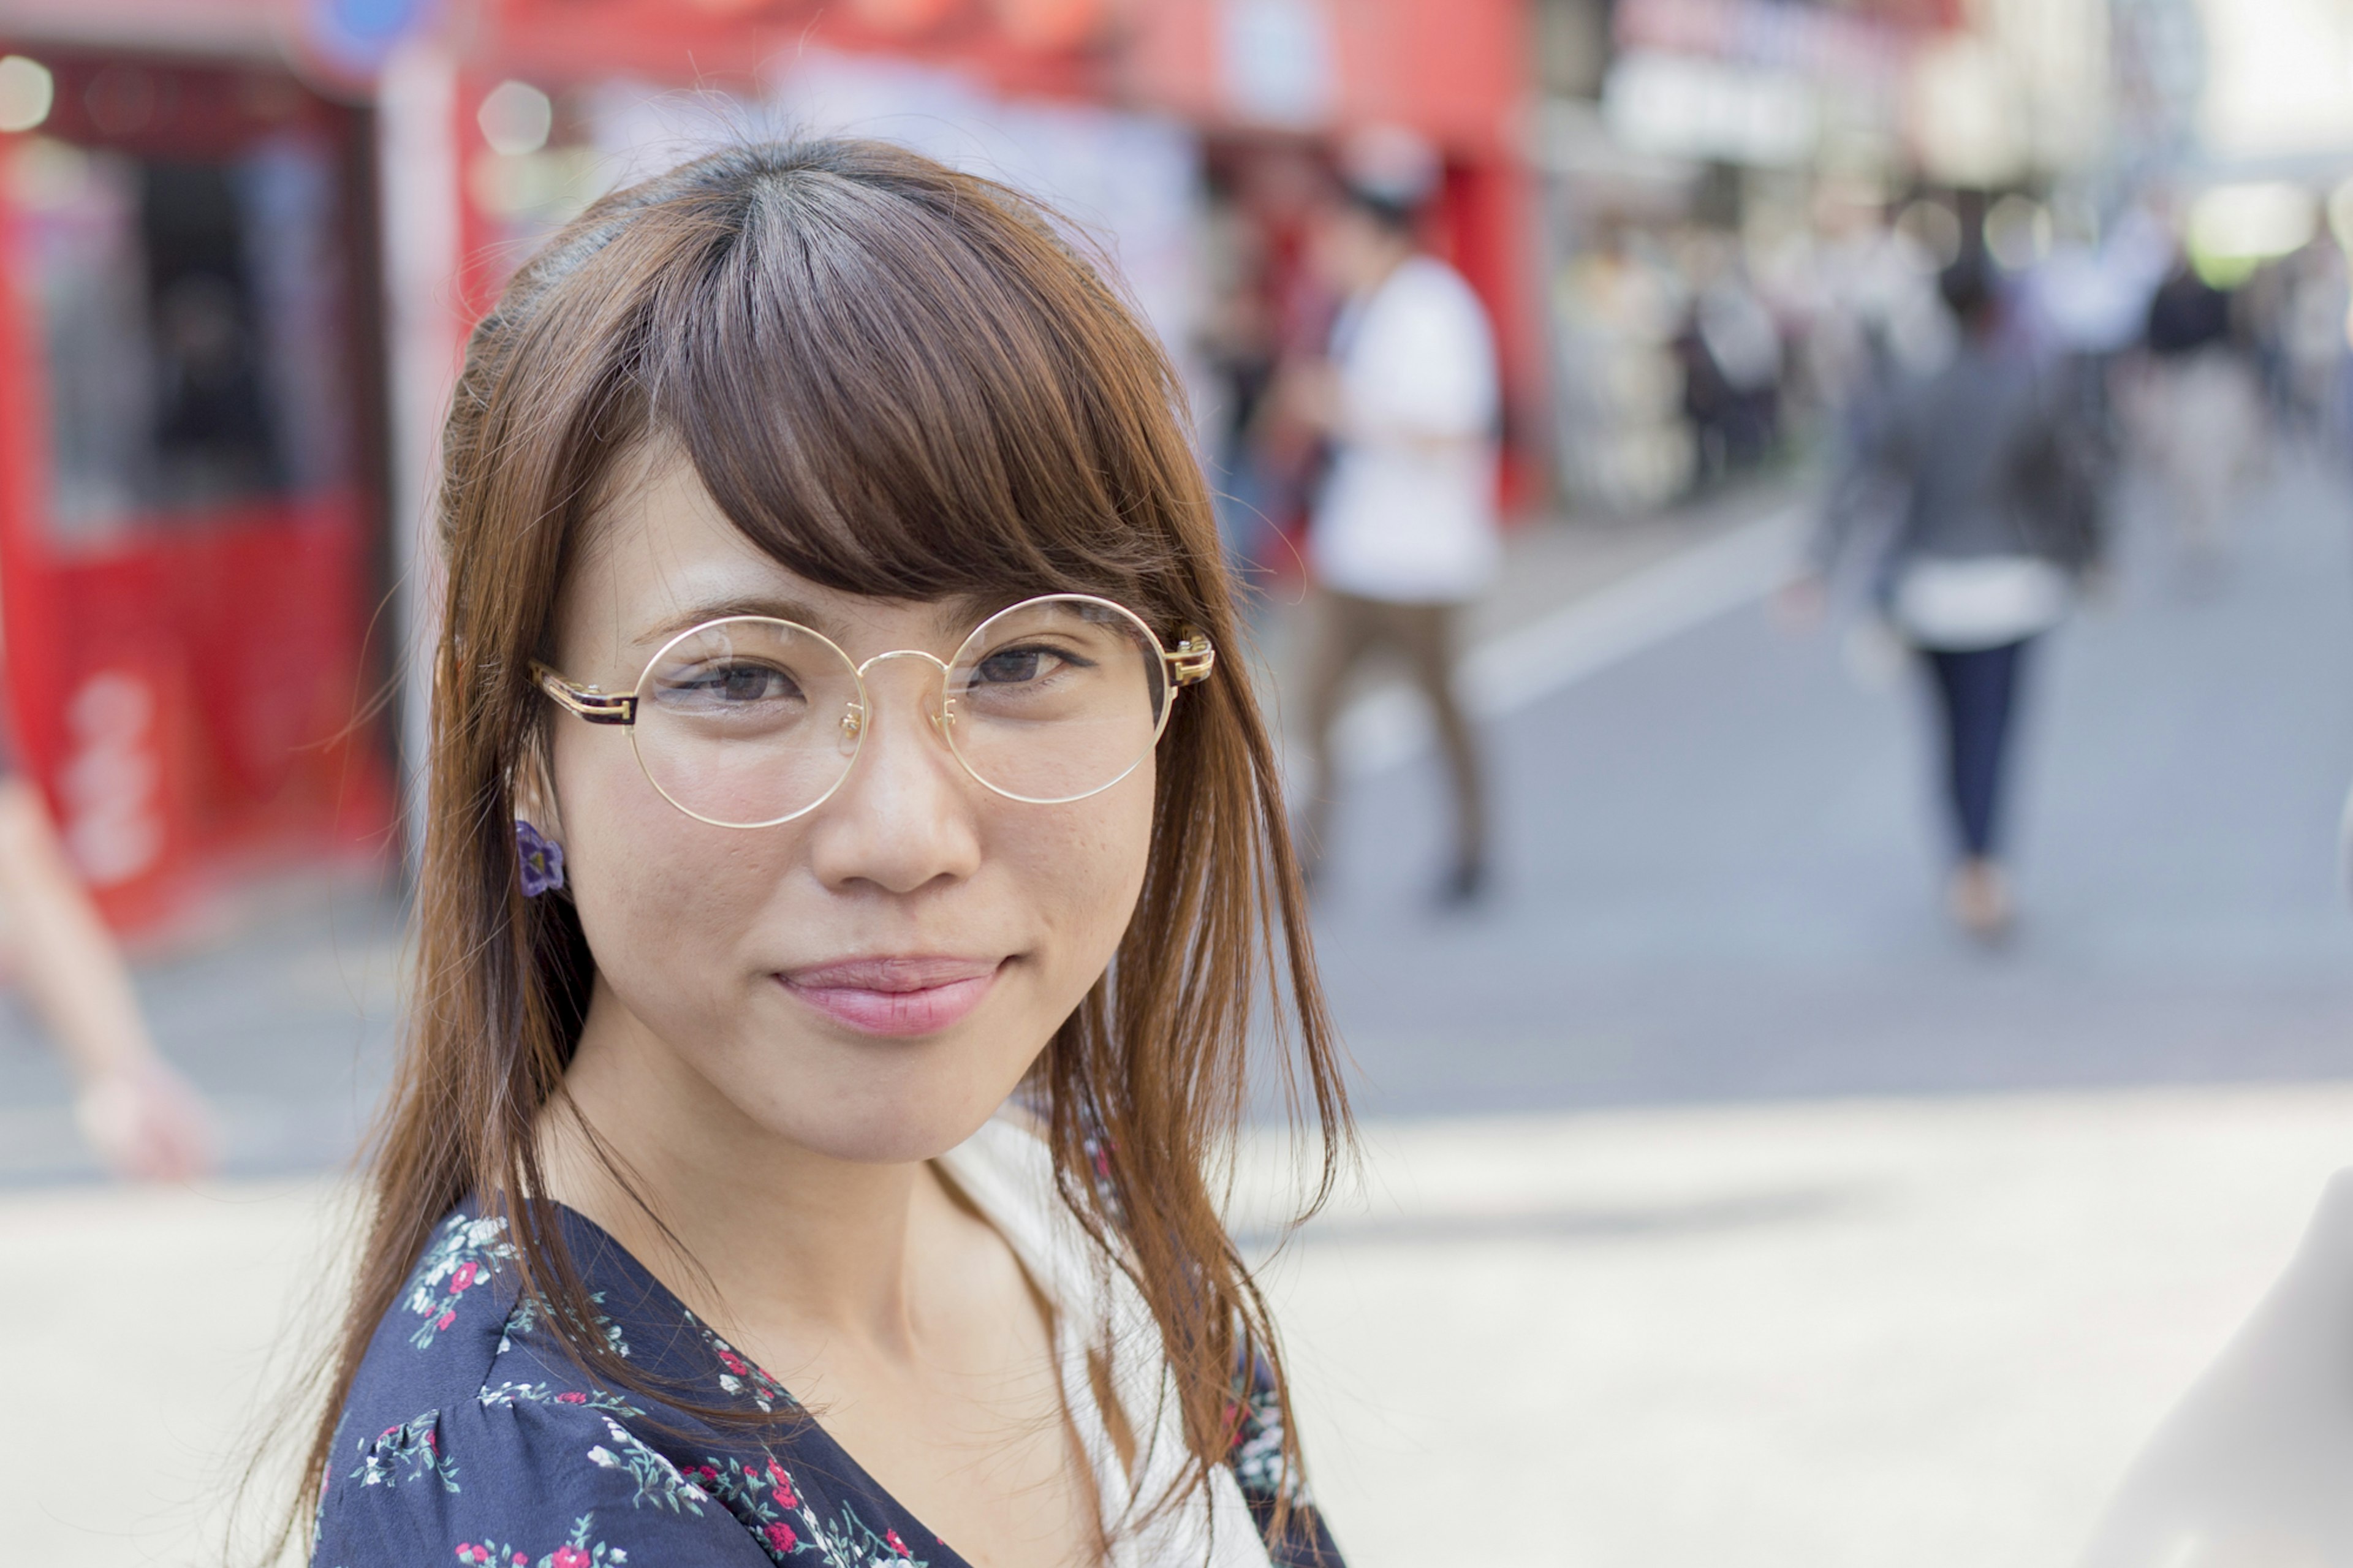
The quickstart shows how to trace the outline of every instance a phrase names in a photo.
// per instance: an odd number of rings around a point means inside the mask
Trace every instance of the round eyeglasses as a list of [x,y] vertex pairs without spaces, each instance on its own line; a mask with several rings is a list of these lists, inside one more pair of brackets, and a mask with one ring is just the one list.
[[922,649],[890,650],[857,664],[826,636],[790,620],[733,616],[688,628],[660,647],[628,694],[575,685],[541,663],[531,667],[539,687],[558,704],[590,723],[627,727],[642,770],[659,794],[686,815],[720,827],[754,828],[786,823],[820,806],[849,776],[872,718],[865,675],[886,659],[913,658],[937,666],[941,677],[928,717],[966,773],[995,794],[1027,804],[1077,802],[1115,785],[1144,762],[1165,730],[1176,691],[1208,677],[1216,656],[1208,637],[1189,632],[1171,652],[1134,612],[1092,595],[1049,595],[1017,604],[986,619],[946,662]]

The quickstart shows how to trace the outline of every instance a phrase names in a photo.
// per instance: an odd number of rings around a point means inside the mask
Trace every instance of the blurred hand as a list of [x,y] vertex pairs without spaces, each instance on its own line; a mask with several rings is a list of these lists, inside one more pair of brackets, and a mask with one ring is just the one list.
[[1775,623],[1785,632],[1794,635],[1809,634],[1819,628],[1827,616],[1828,588],[1820,574],[1810,572],[1788,581],[1775,594],[1772,605]]
[[85,1084],[76,1102],[77,1121],[86,1140],[117,1174],[133,1180],[180,1181],[207,1173],[216,1164],[217,1139],[212,1115],[199,1093],[179,1073],[161,1059],[153,1058],[104,1071]]

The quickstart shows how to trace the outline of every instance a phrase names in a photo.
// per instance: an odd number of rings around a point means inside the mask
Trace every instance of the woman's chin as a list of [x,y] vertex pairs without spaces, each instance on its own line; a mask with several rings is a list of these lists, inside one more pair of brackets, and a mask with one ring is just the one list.
[[901,1094],[883,1100],[860,1093],[828,1102],[825,1096],[804,1098],[762,1120],[777,1137],[827,1158],[864,1164],[913,1163],[934,1158],[969,1139],[1002,1105],[1005,1096]]

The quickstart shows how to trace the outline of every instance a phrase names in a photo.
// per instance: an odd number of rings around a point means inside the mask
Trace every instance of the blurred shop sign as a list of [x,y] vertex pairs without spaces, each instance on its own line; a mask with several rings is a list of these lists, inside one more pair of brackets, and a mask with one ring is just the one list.
[[142,672],[111,668],[85,678],[67,705],[69,750],[58,781],[63,813],[63,836],[69,853],[90,885],[102,889],[127,883],[155,867],[167,843],[159,740],[159,702],[152,682]]
[[1900,67],[1904,36],[1888,25],[1826,6],[1788,4],[1778,0],[1620,0],[1613,12],[1612,33],[1620,54],[1652,51],[1680,56],[1704,56],[1776,68],[1819,80],[1894,80]]
[[1073,49],[1088,44],[1102,33],[1109,18],[1110,0],[994,0],[992,10],[1003,33],[1018,47],[1041,51]]
[[1609,71],[1604,87],[1603,114],[1612,136],[1630,150],[1656,155],[1764,166],[1797,166],[1810,162],[1816,148],[1820,118],[1815,90],[1806,79],[1791,71],[1696,56],[1641,52],[1621,56]]
[[253,0],[6,0],[0,4],[0,22],[15,44],[68,41],[81,45],[268,56],[281,18],[280,6]]
[[2222,184],[2200,192],[2190,204],[2186,239],[2194,258],[2207,262],[2256,261],[2287,255],[2305,246],[2317,231],[2321,216],[2319,201],[2308,188],[2284,180]]
[[[1092,41],[1107,23],[1111,0],[991,0],[986,8],[1006,39],[1019,47],[1041,52],[1078,48]],[[911,37],[932,31],[975,6],[970,0],[850,0],[849,12],[858,21],[888,37]],[[704,10],[728,16],[744,16],[772,7],[771,0],[694,0]]]
[[1921,48],[1915,61],[1908,100],[1909,137],[1924,173],[1936,182],[1956,186],[1987,188],[2010,183],[2024,175],[2033,154],[2032,125],[2022,83],[2006,54],[1982,38],[1954,33]]
[[[907,35],[923,32],[942,23],[958,5],[958,0],[850,0],[850,13],[868,26],[889,35]],[[727,15],[732,8],[724,5],[706,7]],[[738,14],[751,9],[748,5],[733,5],[732,11]]]
[[1579,100],[1551,96],[1537,102],[1532,115],[1527,152],[1529,162],[1547,174],[1611,189],[1622,200],[1649,191],[1670,204],[1680,204],[1702,173],[1700,163],[1688,158],[1635,149],[1612,134],[1598,106]]
[[1335,109],[1336,75],[1330,19],[1321,0],[1223,0],[1219,16],[1219,59],[1224,89],[1231,108],[1242,119],[1280,126],[1312,127],[1327,121]]

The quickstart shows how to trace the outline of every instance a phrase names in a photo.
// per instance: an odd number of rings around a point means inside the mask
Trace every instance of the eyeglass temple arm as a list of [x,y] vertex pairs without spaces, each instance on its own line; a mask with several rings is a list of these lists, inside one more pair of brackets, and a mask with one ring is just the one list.
[[1176,649],[1164,655],[1171,685],[1179,688],[1199,683],[1208,678],[1216,664],[1216,651],[1206,635],[1188,629]]
[[545,666],[534,660],[531,668],[536,682],[544,692],[565,709],[592,724],[624,726],[634,724],[638,699],[633,694],[609,694],[592,687],[576,687]]

